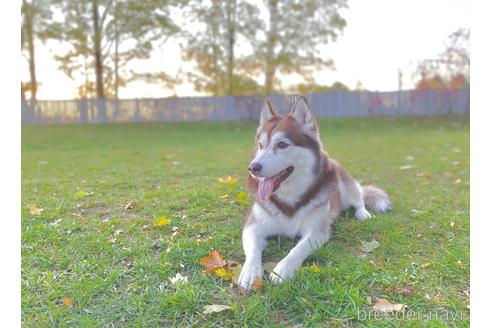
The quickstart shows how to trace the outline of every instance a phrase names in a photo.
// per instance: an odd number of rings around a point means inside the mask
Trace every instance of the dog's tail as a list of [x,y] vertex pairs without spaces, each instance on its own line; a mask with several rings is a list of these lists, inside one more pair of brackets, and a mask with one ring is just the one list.
[[378,188],[374,186],[369,185],[367,186],[362,186],[363,195],[363,199],[366,206],[373,211],[379,213],[383,213],[388,211],[392,209],[392,205],[391,201],[389,197],[384,190]]

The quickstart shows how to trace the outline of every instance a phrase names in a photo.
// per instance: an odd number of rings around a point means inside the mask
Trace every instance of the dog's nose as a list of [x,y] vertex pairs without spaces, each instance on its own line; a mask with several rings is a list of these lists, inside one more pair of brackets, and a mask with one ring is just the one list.
[[254,174],[255,174],[259,173],[262,169],[262,165],[258,163],[252,163],[249,167],[249,171]]

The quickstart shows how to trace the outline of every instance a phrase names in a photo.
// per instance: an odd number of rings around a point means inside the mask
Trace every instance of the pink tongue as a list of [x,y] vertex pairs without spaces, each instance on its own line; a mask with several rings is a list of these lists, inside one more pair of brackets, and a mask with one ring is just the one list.
[[269,198],[273,192],[275,184],[275,179],[273,178],[266,178],[262,181],[260,181],[258,188],[258,193],[260,200],[266,201],[265,200],[269,199]]

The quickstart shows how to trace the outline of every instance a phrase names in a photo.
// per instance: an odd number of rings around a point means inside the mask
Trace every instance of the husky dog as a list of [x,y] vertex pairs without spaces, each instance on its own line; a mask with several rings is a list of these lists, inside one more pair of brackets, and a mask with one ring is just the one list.
[[298,243],[276,266],[270,276],[272,283],[279,283],[294,276],[296,270],[313,251],[327,242],[330,237],[331,226],[340,212],[354,207],[357,220],[371,219],[371,215],[366,209],[366,205],[375,212],[385,212],[391,209],[391,202],[387,194],[382,190],[372,186],[362,186],[354,179],[334,160],[330,158],[324,150],[320,140],[318,126],[308,107],[308,101],[304,96],[300,96],[295,99],[290,113],[286,116],[278,114],[271,103],[267,100],[262,108],[256,136],[256,146],[253,158],[249,166],[248,188],[255,201],[243,230],[242,239],[246,259],[239,278],[239,287],[245,290],[250,290],[255,280],[263,277],[262,252],[267,243],[267,237],[279,235],[291,238],[300,237]]

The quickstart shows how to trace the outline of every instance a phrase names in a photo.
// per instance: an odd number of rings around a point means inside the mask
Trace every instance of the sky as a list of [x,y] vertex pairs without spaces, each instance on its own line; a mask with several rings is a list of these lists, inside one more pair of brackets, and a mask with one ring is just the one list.
[[[336,42],[322,47],[323,54],[335,61],[336,70],[318,71],[315,76],[317,84],[330,85],[337,80],[354,89],[360,80],[363,87],[370,90],[389,91],[398,89],[398,68],[403,72],[403,89],[411,89],[415,82],[412,77],[416,61],[437,56],[443,49],[447,36],[459,28],[470,28],[470,2],[463,0],[348,0],[349,8],[340,12],[347,22],[347,26]],[[52,42],[45,45],[36,44],[37,77],[41,84],[38,91],[38,99],[72,99],[80,82],[71,80],[61,71],[52,56],[60,46]],[[153,53],[151,59],[133,64],[143,71],[157,68],[173,74],[181,64],[180,49],[176,44],[170,43]],[[120,98],[132,98],[165,97],[171,95],[171,91],[156,85],[151,85],[141,82],[136,82],[120,90]],[[186,84],[176,87],[177,96],[195,96],[200,94],[194,91],[192,85]],[[22,74],[22,81],[29,81],[27,61],[23,61]],[[293,78],[286,82],[302,82]]]

